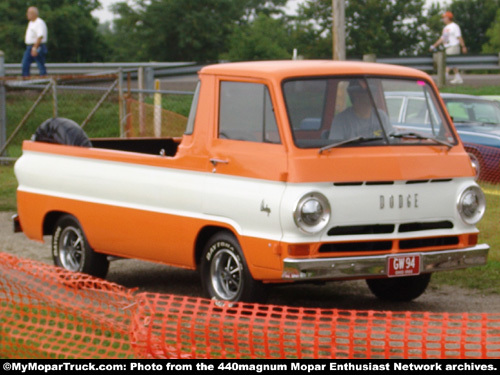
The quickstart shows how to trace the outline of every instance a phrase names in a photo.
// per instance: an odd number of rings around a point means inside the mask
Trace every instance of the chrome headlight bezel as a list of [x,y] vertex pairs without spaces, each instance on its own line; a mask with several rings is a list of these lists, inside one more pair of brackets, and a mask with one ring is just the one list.
[[482,218],[485,212],[486,206],[486,199],[484,194],[482,190],[479,186],[474,185],[468,187],[462,191],[458,198],[457,209],[461,218],[466,224],[473,225],[477,224]]
[[322,194],[318,192],[311,192],[304,195],[297,203],[293,213],[294,221],[298,228],[304,232],[310,234],[316,234],[323,230],[329,222],[331,214],[331,209],[327,198]]

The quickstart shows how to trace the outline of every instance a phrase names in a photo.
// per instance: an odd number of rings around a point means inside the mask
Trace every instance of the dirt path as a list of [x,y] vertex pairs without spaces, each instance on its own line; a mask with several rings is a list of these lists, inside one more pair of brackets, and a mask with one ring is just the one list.
[[[481,295],[478,291],[448,286],[438,286],[432,283],[426,292],[416,300],[408,303],[392,303],[380,301],[373,296],[363,281],[351,281],[347,282],[333,282],[320,285],[309,284],[277,286],[270,289],[268,303],[278,305],[366,310],[414,311],[449,312],[491,312],[500,313],[500,295]],[[133,260],[119,260],[111,263],[110,269],[107,280],[132,288],[138,288],[143,291],[194,296],[201,296],[200,280],[196,272],[179,269],[163,265]],[[22,233],[14,234],[12,230],[12,224],[10,219],[13,213],[0,212],[0,251],[52,264],[50,252],[50,237],[46,237],[45,245],[27,239]]]

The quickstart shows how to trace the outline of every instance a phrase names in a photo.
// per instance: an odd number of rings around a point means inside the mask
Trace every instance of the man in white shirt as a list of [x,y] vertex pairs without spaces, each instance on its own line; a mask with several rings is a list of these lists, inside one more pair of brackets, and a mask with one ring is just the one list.
[[30,67],[33,62],[36,62],[39,70],[39,74],[43,76],[47,75],[45,64],[45,60],[47,53],[47,47],[48,33],[46,24],[38,15],[38,9],[35,7],[29,7],[27,11],[27,18],[29,21],[26,31],[25,38],[26,50],[25,50],[22,62],[22,75],[26,77],[30,75]]
[[[459,55],[461,51],[465,54],[467,51],[464,40],[463,40],[460,27],[453,21],[453,15],[450,11],[446,11],[442,16],[442,19],[445,24],[441,37],[430,47],[431,51],[435,50],[437,46],[441,44],[445,47],[446,55]],[[450,82],[453,84],[459,84],[463,83],[463,80],[459,73],[458,68],[454,67],[453,71],[455,75],[453,80]],[[450,70],[447,66],[446,70],[447,76]]]

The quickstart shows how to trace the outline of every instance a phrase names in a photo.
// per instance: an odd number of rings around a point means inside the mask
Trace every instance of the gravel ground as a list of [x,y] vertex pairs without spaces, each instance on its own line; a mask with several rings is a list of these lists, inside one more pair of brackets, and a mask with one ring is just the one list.
[[[320,285],[308,284],[299,284],[270,287],[269,297],[267,303],[277,305],[366,310],[395,311],[469,312],[500,312],[500,296],[495,294],[483,295],[476,291],[449,286],[438,286],[432,282],[425,293],[416,300],[406,303],[393,303],[380,301],[372,295],[364,281],[347,281],[343,282],[331,282]],[[143,291],[193,296],[202,296],[198,274],[193,271],[179,269],[159,264],[134,260],[118,260],[112,262],[108,273],[107,280],[131,288],[138,288]],[[44,244],[28,240],[22,233],[13,234],[11,219],[13,213],[5,212],[0,212],[0,251],[52,264],[50,249],[50,237],[46,237]]]

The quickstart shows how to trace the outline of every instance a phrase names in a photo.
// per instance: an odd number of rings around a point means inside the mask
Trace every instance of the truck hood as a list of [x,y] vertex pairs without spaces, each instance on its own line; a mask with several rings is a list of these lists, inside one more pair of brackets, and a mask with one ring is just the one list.
[[473,177],[474,173],[468,156],[461,146],[456,146],[449,150],[446,146],[436,145],[430,146],[407,146],[373,147],[338,148],[319,154],[318,150],[298,150],[290,155],[293,160],[289,164],[288,182],[331,182],[335,183],[370,182],[382,181],[447,179],[461,177]]

